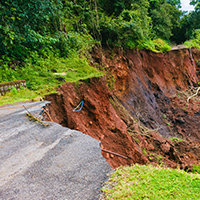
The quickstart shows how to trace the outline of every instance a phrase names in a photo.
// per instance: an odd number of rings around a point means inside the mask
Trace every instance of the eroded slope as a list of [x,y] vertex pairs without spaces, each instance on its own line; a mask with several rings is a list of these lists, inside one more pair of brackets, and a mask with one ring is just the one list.
[[[57,94],[53,94],[45,97],[52,102],[48,108],[55,121],[63,125],[73,129],[79,130],[101,141],[101,148],[123,155],[127,157],[127,159],[109,153],[101,152],[114,169],[119,166],[134,163],[138,163],[145,164],[149,162],[164,164],[173,168],[179,165],[185,169],[191,168],[193,164],[197,164],[200,160],[200,150],[199,146],[200,138],[200,116],[199,95],[188,103],[186,99],[182,98],[183,95],[177,94],[182,92],[191,87],[198,88],[198,80],[200,52],[192,48],[192,56],[189,49],[184,49],[171,51],[166,54],[156,53],[149,51],[128,52],[103,50],[103,52],[95,48],[92,55],[95,62],[102,66],[104,66],[107,72],[107,81],[104,77],[99,79],[95,78],[82,83],[78,85],[73,83],[66,83],[59,89]],[[76,113],[72,111],[78,104],[78,103],[84,99],[84,105],[82,110]],[[112,92],[108,91],[107,82],[110,86],[114,86]],[[196,62],[194,66],[193,57]],[[173,137],[170,141],[169,137]]]

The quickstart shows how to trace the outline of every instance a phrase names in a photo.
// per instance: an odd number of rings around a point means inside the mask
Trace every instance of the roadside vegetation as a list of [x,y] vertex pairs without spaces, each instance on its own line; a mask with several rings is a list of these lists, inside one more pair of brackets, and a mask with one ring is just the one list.
[[191,40],[185,42],[184,45],[187,47],[191,47],[189,48],[194,47],[200,50],[200,29],[198,29],[193,32],[193,36],[192,36]]
[[158,199],[163,200],[168,199],[179,200],[183,199],[194,200],[200,200],[200,176],[197,174],[189,174],[186,172],[181,170],[173,169],[168,168],[154,167],[150,165],[144,166],[136,164],[128,167],[121,167],[114,173],[113,173],[103,189],[104,194],[104,198],[108,200],[122,200],[129,199],[133,200],[148,199]]
[[[180,0],[155,0],[151,1],[145,0],[113,0],[111,1],[99,0],[86,1],[82,0],[32,0],[28,1],[22,0],[7,0],[0,3],[0,83],[14,80],[25,79],[27,83],[28,94],[34,93],[33,95],[24,99],[30,99],[39,93],[42,97],[43,96],[65,82],[75,82],[92,77],[98,77],[104,74],[99,71],[99,67],[95,68],[90,56],[93,46],[106,46],[110,48],[119,47],[125,49],[148,49],[157,52],[166,52],[170,50],[170,45],[175,43],[179,44],[190,39],[192,40],[185,45],[199,47],[199,25],[198,20],[200,16],[200,5],[198,1],[192,1],[191,3],[196,6],[194,11],[188,14],[180,10]],[[11,93],[4,97],[0,97],[0,101],[7,103],[5,99],[11,97],[17,101],[17,95],[22,93],[15,94]],[[53,73],[63,73],[63,75],[56,75]]]

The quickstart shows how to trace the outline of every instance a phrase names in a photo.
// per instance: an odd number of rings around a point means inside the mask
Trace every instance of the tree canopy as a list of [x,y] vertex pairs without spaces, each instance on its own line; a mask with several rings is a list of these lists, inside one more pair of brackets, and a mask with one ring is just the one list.
[[52,52],[62,57],[68,55],[70,51],[82,49],[83,42],[90,43],[93,41],[99,42],[103,45],[118,46],[125,48],[134,48],[147,47],[146,44],[153,40],[162,39],[179,44],[193,37],[195,30],[200,29],[200,0],[192,0],[191,4],[195,6],[195,10],[187,14],[180,10],[180,0],[113,0],[109,1],[103,0],[92,0],[88,1],[82,0],[31,0],[27,1],[23,0],[6,0],[0,3],[0,57],[6,56],[14,58],[19,60],[23,60],[30,55],[31,52],[36,52],[40,55],[44,56]]

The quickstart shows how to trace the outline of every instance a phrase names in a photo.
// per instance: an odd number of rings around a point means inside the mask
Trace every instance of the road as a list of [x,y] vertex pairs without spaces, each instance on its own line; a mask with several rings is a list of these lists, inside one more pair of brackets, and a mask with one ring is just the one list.
[[47,102],[36,102],[30,103],[19,104],[15,106],[0,107],[0,199],[5,200],[10,199],[15,200],[62,200],[92,200],[99,199],[101,186],[107,179],[107,174],[111,172],[111,168],[101,154],[100,142],[83,133],[65,128],[54,122],[48,122],[49,126],[44,126],[37,122],[30,121],[26,114],[26,110],[21,106],[23,105],[27,108],[29,112],[35,116],[38,116],[42,109],[34,106],[44,106]]

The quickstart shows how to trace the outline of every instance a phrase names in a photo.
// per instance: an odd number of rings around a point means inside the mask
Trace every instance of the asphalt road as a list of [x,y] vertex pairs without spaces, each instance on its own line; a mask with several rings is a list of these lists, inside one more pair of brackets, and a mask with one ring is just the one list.
[[0,199],[5,200],[44,200],[92,200],[99,199],[100,195],[100,191],[102,184],[107,178],[107,174],[113,171],[104,158],[102,157],[99,142],[91,137],[80,132],[63,127],[53,122],[48,122],[50,126],[44,126],[40,124],[29,120],[25,113],[27,112],[21,105],[25,105],[31,114],[38,115],[42,109],[38,107],[28,107],[31,105],[37,105],[44,106],[46,102],[37,102],[33,103],[26,103],[8,107],[0,108]]

